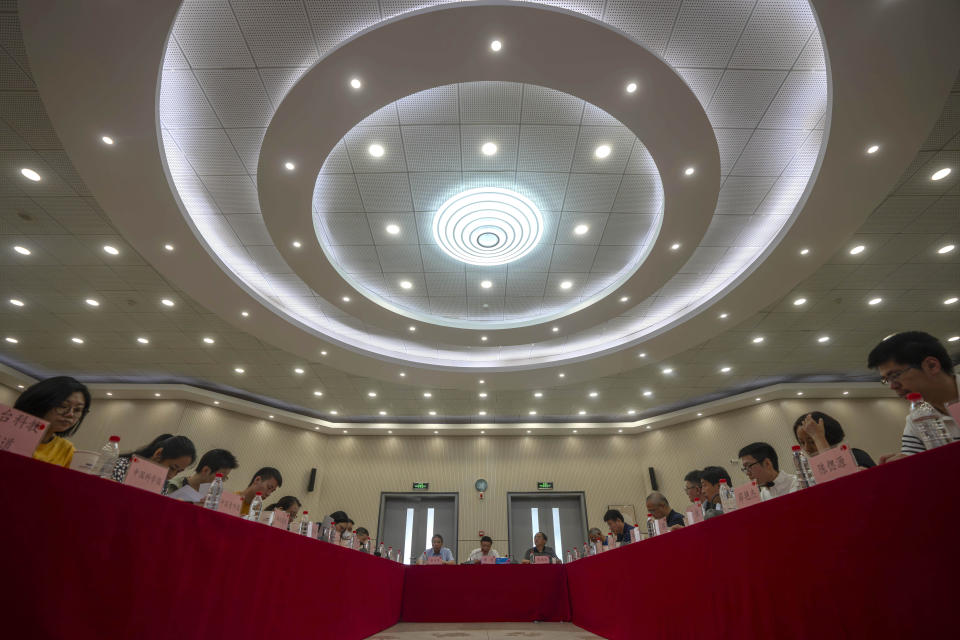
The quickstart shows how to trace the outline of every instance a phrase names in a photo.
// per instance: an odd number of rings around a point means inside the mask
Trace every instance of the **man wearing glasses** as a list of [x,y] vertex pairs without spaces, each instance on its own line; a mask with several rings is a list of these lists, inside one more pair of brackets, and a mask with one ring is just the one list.
[[[888,386],[903,399],[910,393],[918,393],[941,414],[941,419],[954,440],[960,440],[960,428],[947,412],[946,405],[960,400],[960,376],[955,376],[953,364],[945,347],[933,336],[924,332],[912,331],[895,334],[881,341],[868,355],[868,367],[877,371],[883,384]],[[907,420],[901,440],[901,449],[899,453],[880,456],[880,464],[925,451],[925,447],[915,430],[911,422]]]
[[700,470],[695,469],[686,474],[684,478],[685,488],[685,492],[690,503],[695,504],[696,499],[700,499],[701,503],[705,502],[705,497],[702,493],[701,488],[701,479],[702,475]]
[[773,498],[793,492],[797,489],[796,475],[785,473],[779,471],[778,457],[773,447],[769,443],[757,442],[746,446],[740,450],[738,455],[742,465],[741,469],[750,480],[757,482],[761,496],[764,500]]

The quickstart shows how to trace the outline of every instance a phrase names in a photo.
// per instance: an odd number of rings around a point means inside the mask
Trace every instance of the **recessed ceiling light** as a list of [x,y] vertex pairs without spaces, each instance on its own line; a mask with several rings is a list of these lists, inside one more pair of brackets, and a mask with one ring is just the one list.
[[[434,416],[436,415],[436,411],[434,410],[432,410],[428,412],[429,415]],[[436,430],[435,433],[437,433]]]
[[71,341],[77,344],[84,344],[84,339],[80,337],[73,337],[72,336]]
[[161,394],[158,392],[153,394],[155,395],[153,396],[157,397],[161,397]]
[[875,144],[870,146],[866,149],[866,154],[872,154],[876,153],[879,149],[878,145]]
[[644,428],[648,430],[652,428],[650,427],[652,426],[648,425]]
[[31,255],[31,251],[25,247],[17,245],[18,246],[14,246],[14,250],[18,253],[22,255]]
[[481,341],[485,341],[484,342],[488,340],[488,337],[484,335],[485,336],[481,336]]
[[241,311],[241,316],[247,318],[245,317],[249,317],[249,312],[247,311]]
[[627,412],[628,415],[634,415],[636,414],[636,410],[634,409],[629,409]]
[[635,93],[638,87],[636,82],[631,82],[626,85],[626,92],[629,93]]
[[662,371],[663,374],[668,375],[673,373],[673,369],[668,367],[669,368],[663,368]]
[[432,397],[432,393],[430,392],[424,392],[423,395],[424,398],[430,398]]
[[164,245],[164,249],[169,252],[175,251],[173,250],[175,249],[174,245],[168,243]]
[[137,338],[137,342],[141,344],[149,344],[149,339],[141,336]]
[[488,289],[492,287],[493,285],[492,281],[488,280],[484,280],[480,282],[480,284],[481,288]]
[[316,390],[314,392],[313,390],[313,395],[318,397],[322,397],[324,395],[322,391]]
[[402,371],[398,373],[400,377],[405,377],[406,375],[406,373]]
[[800,391],[798,391],[796,395],[799,396],[805,395],[804,394],[804,392]]
[[111,137],[105,135],[101,137],[101,140],[104,144],[109,145],[113,145],[115,140]]
[[119,254],[119,250],[111,245],[104,245],[103,247],[103,251],[109,254],[114,256]]
[[561,378],[565,378],[565,373],[561,373],[563,372],[559,373],[558,372],[558,377]]
[[578,415],[586,415],[586,410],[579,410],[578,413]]
[[620,302],[623,303],[629,301],[629,296],[623,296],[620,298]]
[[105,395],[108,396],[113,396],[113,393],[111,392],[106,392]]
[[830,338],[829,336],[821,336],[817,339],[819,343],[824,343],[829,342]]
[[807,302],[806,298],[798,298],[793,302],[794,306],[800,306],[806,303]]
[[215,343],[215,339],[211,337],[203,337],[202,341],[207,344],[213,344]]
[[293,162],[289,161],[285,162],[284,166],[286,170],[291,171],[295,170],[296,166]]
[[757,402],[759,402],[763,399],[759,397],[756,397],[755,400]]
[[695,415],[697,415],[697,417],[702,417],[702,412],[699,412]]
[[724,366],[726,367],[722,367],[720,370],[721,373],[728,373],[733,369],[729,366]]
[[96,307],[100,306],[100,304],[98,300],[90,298],[89,298],[85,300],[85,303],[89,305],[89,306]]
[[478,415],[483,416],[487,415],[487,412],[482,410],[478,412]]
[[752,339],[753,344],[759,344],[764,342],[765,338],[762,336],[757,336]]
[[592,391],[588,393],[588,395],[589,397],[594,398],[598,397],[598,392],[596,391]]
[[[553,327],[552,328],[552,332],[559,332],[559,327],[555,326]],[[562,373],[561,376],[562,378]]]
[[480,392],[477,396],[481,398],[485,398],[489,395],[485,392]]
[[328,352],[324,350],[321,350],[320,353],[321,356],[326,356]]
[[239,367],[235,367],[237,368],[234,368],[235,373],[239,374],[243,374],[245,373],[245,369]]
[[5,341],[12,344],[18,344],[18,342],[19,342],[17,338],[11,337],[10,338],[9,336],[5,338]]
[[490,49],[495,52],[497,52],[501,50],[502,46],[502,42],[499,40],[493,40],[490,44]]
[[497,153],[498,148],[496,144],[492,142],[487,142],[482,145],[481,150],[484,155],[491,156]]
[[393,432],[392,430],[388,430],[388,434],[392,434]]
[[948,176],[951,172],[951,168],[942,168],[931,175],[931,180],[937,181],[942,179]]
[[26,304],[22,301],[14,298],[9,300],[9,303],[15,306],[20,307],[22,307]]
[[408,330],[411,332],[415,332],[417,327],[412,325],[408,327]]
[[849,391],[844,391],[843,390],[842,395],[849,395]]
[[215,405],[219,405],[220,403],[221,402],[216,400],[212,403]]
[[618,433],[622,433],[623,431],[623,429],[618,429]]
[[294,373],[297,374],[301,374],[301,375],[305,373],[305,371],[303,368],[297,367],[298,368],[294,368]]
[[399,286],[403,289],[408,290],[413,288],[413,286],[412,282],[405,280],[399,282]]
[[960,335],[954,335],[956,336],[952,336],[946,341],[950,342],[953,342],[960,341]]
[[951,297],[946,299],[942,302],[946,305],[950,305],[954,304],[958,301],[958,297]]
[[647,356],[648,355],[644,352],[642,352],[638,354],[639,359],[640,358],[646,358]]
[[377,392],[373,391],[369,391],[367,394],[368,397],[373,398],[377,397]]
[[[528,413],[528,415],[537,415],[537,411],[535,410],[530,410]],[[528,432],[529,434],[529,431]]]
[[388,234],[395,235],[399,234],[401,229],[400,229],[399,225],[395,224],[389,224],[384,228]]
[[539,398],[543,397],[543,393],[539,391],[533,393],[534,397]]
[[573,281],[565,280],[567,281],[562,281],[559,285],[561,289],[566,290],[570,289],[573,285]]
[[175,306],[175,302],[171,300],[165,298],[161,300],[161,302],[164,306],[171,307]]
[[351,299],[349,296],[343,296],[342,299],[343,302],[348,303],[352,300]]
[[36,182],[41,180],[41,176],[35,170],[28,168],[21,168],[21,174],[28,179],[32,181]]
[[582,235],[586,234],[589,230],[589,226],[585,224],[578,224],[574,229],[574,233],[578,235]]
[[804,256],[809,254],[810,250],[808,248],[804,248],[799,251],[800,255]]
[[687,167],[684,171],[684,175],[689,176],[694,174],[695,172],[695,168],[691,166],[692,167]]
[[483,379],[481,379],[477,381],[479,382],[477,383],[481,384],[485,384],[485,380]]
[[[578,432],[577,429],[574,429],[573,428],[572,433],[576,433]],[[584,412],[579,412],[581,413],[581,415],[586,413]]]
[[362,83],[359,78],[354,77],[350,81],[350,85],[353,89],[357,89],[361,88],[362,84]]
[[604,144],[599,146],[595,149],[594,153],[597,158],[601,159],[605,158],[609,156],[611,152],[611,146]]
[[387,415],[387,412],[382,410],[380,412],[379,410],[379,415],[383,416]]
[[653,394],[652,390],[644,390],[642,393],[643,396],[647,397],[651,397]]
[[302,245],[300,241],[299,241],[296,240],[291,243],[294,249],[295,248],[301,248]]
[[883,298],[877,297],[869,300],[868,303],[869,305],[874,306],[881,303]]
[[678,250],[681,246],[681,244],[679,243],[675,243],[670,246],[670,248],[673,252],[674,251]]
[[944,254],[952,252],[955,248],[955,244],[947,244],[937,250],[938,254]]
[[[331,410],[329,413],[332,415],[338,415],[338,411],[336,410]],[[346,433],[346,431],[343,432]]]
[[725,319],[727,318],[729,314],[725,312],[719,315],[719,319]]
[[268,419],[272,419],[271,420],[275,418],[275,416],[271,414],[269,416],[268,414]]
[[368,149],[370,155],[377,158],[381,157],[385,154],[385,150],[383,146],[375,143],[370,145]]

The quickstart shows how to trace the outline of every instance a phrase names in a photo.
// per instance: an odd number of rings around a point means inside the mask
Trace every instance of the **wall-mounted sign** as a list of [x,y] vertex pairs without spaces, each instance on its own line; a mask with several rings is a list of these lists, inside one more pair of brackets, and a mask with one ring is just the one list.
[[414,482],[412,486],[413,490],[428,490],[429,486],[429,483],[425,482]]
[[554,490],[554,484],[552,481],[546,482],[547,481],[542,481],[537,483],[537,490]]

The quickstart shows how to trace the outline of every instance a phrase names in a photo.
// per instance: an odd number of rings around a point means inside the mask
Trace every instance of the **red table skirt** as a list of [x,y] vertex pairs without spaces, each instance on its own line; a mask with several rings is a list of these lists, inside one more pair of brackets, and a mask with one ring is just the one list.
[[570,621],[570,605],[563,565],[458,565],[454,566],[413,566],[406,569],[401,620],[408,622],[493,622]]

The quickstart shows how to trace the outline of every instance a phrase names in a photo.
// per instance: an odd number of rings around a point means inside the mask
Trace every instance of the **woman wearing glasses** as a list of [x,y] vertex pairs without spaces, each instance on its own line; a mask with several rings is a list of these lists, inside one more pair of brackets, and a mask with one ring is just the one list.
[[36,459],[66,467],[70,466],[75,449],[74,445],[65,438],[74,434],[89,411],[91,403],[91,396],[86,386],[75,379],[67,376],[59,376],[37,382],[25,390],[13,405],[15,409],[39,418],[48,424],[45,435],[32,456]]

